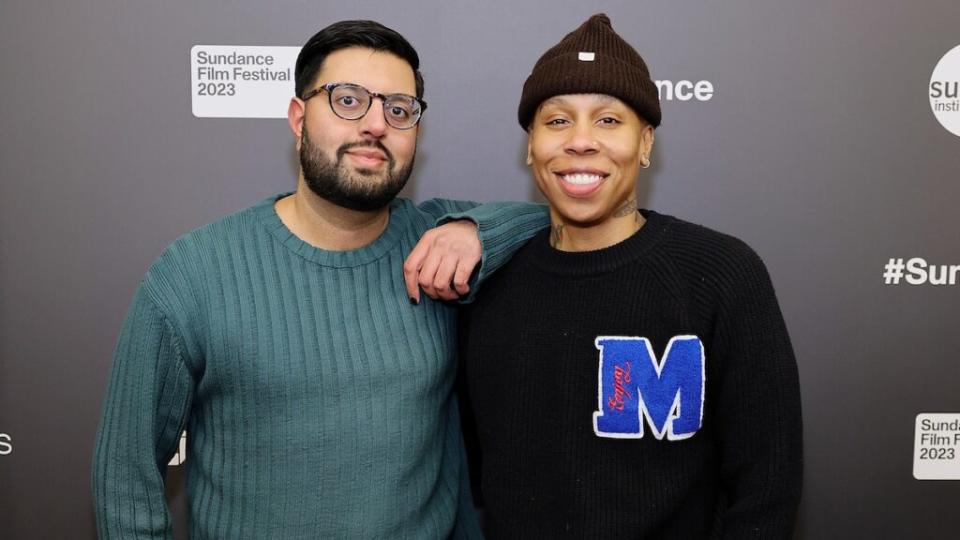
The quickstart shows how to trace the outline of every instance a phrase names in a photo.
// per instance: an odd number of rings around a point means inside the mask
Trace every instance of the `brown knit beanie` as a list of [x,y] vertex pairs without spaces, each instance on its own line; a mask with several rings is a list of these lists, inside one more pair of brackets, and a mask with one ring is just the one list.
[[605,14],[596,14],[542,55],[524,85],[518,110],[518,119],[523,130],[528,128],[539,105],[545,100],[557,95],[585,93],[609,95],[620,99],[655,128],[661,124],[661,114],[657,87],[651,79],[646,64],[640,55],[612,29],[609,17]]

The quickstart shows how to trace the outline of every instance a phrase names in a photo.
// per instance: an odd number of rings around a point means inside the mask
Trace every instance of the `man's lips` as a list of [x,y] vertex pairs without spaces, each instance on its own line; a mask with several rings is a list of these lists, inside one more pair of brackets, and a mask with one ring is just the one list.
[[594,169],[581,169],[566,169],[553,172],[559,180],[560,187],[567,195],[577,198],[582,198],[590,196],[599,189],[606,178],[608,174],[602,171]]
[[383,153],[376,150],[357,148],[359,149],[352,149],[346,152],[353,160],[362,165],[371,166],[377,166],[387,161],[386,157]]

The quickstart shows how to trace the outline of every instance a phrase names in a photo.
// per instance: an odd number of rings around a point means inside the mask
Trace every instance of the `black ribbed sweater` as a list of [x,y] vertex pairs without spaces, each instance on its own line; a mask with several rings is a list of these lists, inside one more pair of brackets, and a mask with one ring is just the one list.
[[486,533],[492,538],[786,538],[792,532],[801,486],[801,414],[796,361],[770,279],[760,258],[740,240],[667,216],[643,210],[647,222],[636,235],[612,247],[590,252],[563,252],[550,248],[546,231],[533,239],[492,279],[466,316],[469,325],[460,337],[468,413],[475,422],[473,462],[478,469],[485,510]]

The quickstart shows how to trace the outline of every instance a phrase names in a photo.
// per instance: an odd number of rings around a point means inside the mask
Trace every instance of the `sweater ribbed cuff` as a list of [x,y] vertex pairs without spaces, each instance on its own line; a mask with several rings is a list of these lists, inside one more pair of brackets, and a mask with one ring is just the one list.
[[549,213],[546,205],[527,203],[506,202],[484,204],[465,211],[447,214],[437,220],[437,226],[454,220],[467,219],[478,225],[478,233],[482,247],[482,255],[479,268],[474,271],[470,281],[470,294],[459,301],[466,303],[471,302],[480,286],[486,279],[510,259],[517,250],[540,231],[549,226]]

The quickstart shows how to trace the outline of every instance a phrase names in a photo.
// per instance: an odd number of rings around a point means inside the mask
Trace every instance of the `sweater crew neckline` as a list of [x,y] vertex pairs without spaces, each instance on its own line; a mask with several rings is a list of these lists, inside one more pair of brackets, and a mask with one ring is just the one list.
[[550,231],[546,230],[537,235],[531,242],[532,254],[532,264],[539,269],[552,274],[573,276],[594,274],[608,272],[628,264],[633,263],[644,257],[649,250],[658,243],[669,224],[670,218],[651,210],[639,209],[640,213],[646,220],[645,224],[635,233],[626,239],[609,247],[588,251],[564,251],[553,248],[549,242]]
[[269,232],[275,237],[288,249],[307,260],[326,267],[345,268],[355,267],[371,263],[385,256],[399,241],[407,221],[406,213],[397,211],[403,203],[401,199],[394,199],[390,204],[390,214],[387,226],[383,233],[369,244],[358,249],[342,251],[327,250],[311,245],[294,234],[281,220],[275,209],[275,203],[293,192],[271,196],[256,205],[254,209]]

